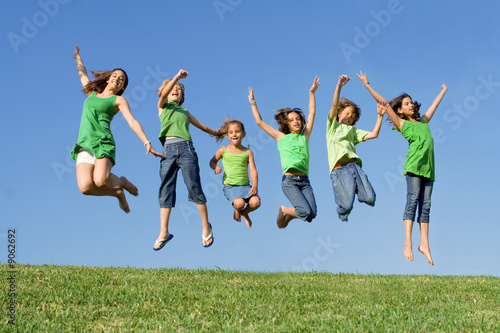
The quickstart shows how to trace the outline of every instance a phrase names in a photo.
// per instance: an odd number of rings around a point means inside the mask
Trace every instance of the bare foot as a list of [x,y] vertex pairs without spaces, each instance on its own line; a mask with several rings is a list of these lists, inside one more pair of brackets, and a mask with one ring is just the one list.
[[418,248],[418,250],[424,255],[428,261],[430,265],[434,265],[434,263],[433,263],[430,251],[430,248],[427,246],[422,246],[422,250],[420,245]]
[[285,214],[284,216],[283,210],[284,206],[282,206],[279,208],[279,212],[277,218],[277,222],[278,228],[284,228]]
[[238,222],[241,222],[241,218],[240,211],[239,211],[235,209],[235,210],[233,214],[233,219]]
[[241,214],[241,215],[243,218],[249,229],[250,227],[251,229],[252,223],[252,222],[248,214]]
[[130,211],[128,203],[126,199],[124,191],[122,189],[118,189],[117,194],[117,198],[119,201],[119,207],[127,213],[131,212]]
[[284,221],[283,226],[282,228],[286,228],[288,225],[290,221],[294,219],[294,217],[289,215],[285,215],[285,217]]
[[413,261],[413,255],[412,248],[412,244],[405,243],[404,252],[405,257],[410,261]]
[[138,196],[138,191],[137,187],[132,184],[127,178],[122,176],[120,178],[124,184],[123,189],[127,190],[129,193],[135,196]]

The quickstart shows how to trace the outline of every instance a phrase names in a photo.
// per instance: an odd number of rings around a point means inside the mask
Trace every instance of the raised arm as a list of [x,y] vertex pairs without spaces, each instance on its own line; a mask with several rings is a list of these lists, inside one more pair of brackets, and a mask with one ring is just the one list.
[[253,152],[249,149],[248,148],[249,162],[249,168],[252,185],[251,189],[250,191],[251,195],[257,195],[258,193],[258,175],[255,163],[254,158]]
[[166,86],[164,87],[160,93],[159,97],[158,106],[159,111],[163,110],[164,105],[167,101],[168,96],[172,90],[175,85],[177,84],[180,79],[185,78],[188,76],[188,72],[184,70],[180,69],[178,73],[176,74],[172,80],[168,82]]
[[253,89],[249,87],[249,96],[248,96],[250,104],[251,104],[252,112],[256,121],[257,125],[262,128],[265,132],[276,140],[280,140],[284,135],[283,133],[275,129],[268,124],[263,121],[261,117],[260,113],[257,107],[255,99],[253,93]]
[[80,49],[76,44],[73,57],[76,61],[77,69],[79,77],[81,81],[83,88],[88,82],[89,84],[90,80],[88,77],[87,71],[85,67],[81,58],[80,54],[79,53]]
[[338,110],[338,106],[340,97],[340,93],[342,88],[350,79],[351,78],[346,75],[341,75],[337,84],[336,89],[334,93],[332,106],[330,111],[329,114],[329,119],[332,120],[337,117]]
[[116,101],[116,108],[121,111],[123,116],[131,128],[141,140],[145,146],[147,150],[147,155],[151,152],[154,156],[159,157],[163,157],[165,156],[155,151],[152,146],[151,141],[149,141],[141,125],[135,118],[131,112],[129,105],[126,99],[122,96],[117,96]]
[[431,120],[436,110],[447,91],[448,87],[443,83],[441,87],[441,91],[432,104],[426,112],[421,118],[422,119],[427,123]]
[[218,131],[208,127],[201,122],[190,113],[188,111],[187,116],[188,114],[188,118],[191,124],[201,130],[211,135],[215,136],[219,134],[219,132]]
[[223,150],[222,146],[221,148],[218,149],[216,153],[210,161],[209,165],[215,172],[215,174],[219,174],[222,172],[222,168],[221,167],[217,165],[218,161],[222,158]]
[[378,115],[376,123],[374,128],[372,132],[367,133],[364,138],[364,140],[368,140],[377,138],[379,134],[381,127],[383,119],[383,116],[386,112],[386,107],[379,103],[378,102],[377,109]]
[[303,133],[306,137],[308,139],[309,139],[314,125],[316,110],[316,105],[315,92],[319,86],[320,85],[320,81],[317,75],[314,79],[313,83],[309,91],[309,105],[307,119],[306,126]]
[[356,74],[360,79],[362,82],[364,87],[366,87],[369,92],[372,96],[377,102],[378,103],[382,103],[380,102],[386,101],[384,98],[371,87],[369,82],[367,78],[367,73],[365,73],[363,74],[361,70],[360,73],[361,74]]
[[401,129],[403,125],[405,120],[401,119],[394,111],[387,101],[384,101],[380,103],[380,108],[385,111],[394,125],[398,131],[401,131]]

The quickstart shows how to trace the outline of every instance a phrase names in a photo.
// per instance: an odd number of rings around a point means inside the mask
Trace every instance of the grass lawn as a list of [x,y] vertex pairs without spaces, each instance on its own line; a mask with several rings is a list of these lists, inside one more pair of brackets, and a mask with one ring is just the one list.
[[[183,332],[241,332],[333,332],[337,331],[360,332],[500,332],[500,278],[481,276],[423,276],[338,274],[324,273],[272,273],[238,272],[219,270],[153,269],[40,265],[16,265],[15,282],[13,287],[9,266],[3,263],[0,299],[3,316],[0,332]],[[9,323],[9,305],[15,300],[15,325]],[[9,295],[9,289],[15,289],[15,296]]]

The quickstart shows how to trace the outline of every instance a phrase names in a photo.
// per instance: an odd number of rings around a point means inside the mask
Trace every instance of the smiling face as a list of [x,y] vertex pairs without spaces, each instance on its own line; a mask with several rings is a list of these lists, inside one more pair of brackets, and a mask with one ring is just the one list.
[[290,132],[291,133],[296,134],[300,134],[302,129],[302,121],[300,115],[296,112],[290,112],[287,116],[288,125]]
[[127,78],[125,73],[121,70],[114,70],[107,81],[108,87],[110,88],[114,91],[118,92],[125,89],[125,85],[127,81]]
[[350,106],[348,106],[341,110],[338,114],[338,122],[347,125],[352,126],[355,120],[355,112],[354,107]]
[[173,101],[181,105],[183,100],[183,89],[180,84],[176,84],[172,89],[167,98],[167,100],[168,102]]
[[239,123],[230,123],[228,127],[227,136],[230,141],[233,145],[237,147],[241,145],[242,140],[245,136],[246,134]]

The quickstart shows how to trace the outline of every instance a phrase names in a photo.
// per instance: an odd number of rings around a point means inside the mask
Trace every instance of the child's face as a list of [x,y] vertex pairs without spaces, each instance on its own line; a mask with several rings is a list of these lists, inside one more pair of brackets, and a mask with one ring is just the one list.
[[238,146],[241,144],[242,140],[245,136],[246,133],[241,128],[240,124],[236,123],[231,123],[228,127],[227,137],[233,145]]
[[169,102],[172,101],[179,103],[181,102],[183,92],[181,86],[178,84],[176,84],[172,89],[167,99]]
[[287,117],[289,129],[291,133],[296,134],[300,134],[300,133],[302,129],[302,121],[300,115],[296,112],[290,112]]
[[353,123],[355,118],[354,112],[354,108],[352,106],[348,106],[338,113],[338,122],[347,125],[352,126]]
[[405,97],[402,102],[401,106],[398,110],[398,112],[413,118],[414,112],[414,106],[412,101],[410,97]]

